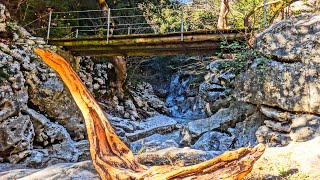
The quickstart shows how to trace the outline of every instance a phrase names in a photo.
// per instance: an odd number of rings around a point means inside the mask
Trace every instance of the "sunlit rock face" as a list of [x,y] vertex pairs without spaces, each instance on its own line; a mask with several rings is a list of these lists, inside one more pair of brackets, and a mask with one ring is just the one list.
[[257,59],[246,72],[236,78],[236,83],[235,94],[238,99],[247,102],[255,104],[261,104],[280,108],[288,111],[303,112],[307,112],[316,114],[320,114],[320,74],[318,73],[320,69],[320,65],[316,64],[306,64],[298,62],[296,63],[284,63],[272,60],[261,59]]
[[320,37],[320,14],[308,14],[283,21],[272,26],[257,37],[255,44],[257,50],[270,59],[264,58],[256,59],[246,72],[236,78],[235,94],[238,99],[255,104],[262,104],[280,108],[288,111],[301,112],[307,112],[316,114],[320,114],[320,77],[319,73],[320,67],[320,45],[319,41]]
[[264,143],[270,146],[280,146],[287,145],[290,141],[301,142],[307,141],[316,137],[320,135],[320,117],[315,115],[309,114],[301,114],[293,113],[285,111],[264,106],[260,106],[260,111],[267,117],[264,121],[265,125],[261,126],[256,132],[257,139],[259,143]]
[[320,103],[320,45],[319,41],[320,37],[320,14],[307,14],[297,17],[282,21],[272,26],[258,36],[255,42],[256,49],[264,55],[264,58],[258,58],[254,60],[248,69],[236,78],[234,96],[239,100],[258,105],[262,113],[267,117],[264,121],[264,125],[259,128],[256,132],[258,142],[267,144],[270,146],[282,146],[286,145],[291,141],[301,142],[306,141],[319,136],[320,129],[319,125]]
[[258,35],[255,41],[255,45],[256,49],[265,55],[269,56],[276,60],[286,62],[292,62],[315,63],[320,63],[320,13],[316,14],[309,14],[296,17],[291,19],[285,20],[273,25],[262,33]]

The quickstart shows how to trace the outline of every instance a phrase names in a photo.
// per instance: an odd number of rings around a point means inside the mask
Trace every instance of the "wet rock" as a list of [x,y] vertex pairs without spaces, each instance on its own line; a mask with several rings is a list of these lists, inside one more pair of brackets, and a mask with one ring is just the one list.
[[144,121],[142,121],[138,122],[138,126],[141,128],[131,133],[126,133],[126,137],[127,137],[129,141],[135,141],[137,140],[157,133],[162,134],[166,133],[171,132],[175,129],[177,123],[178,122],[173,119],[169,117],[163,115],[159,115],[147,119]]
[[[24,116],[14,117],[10,118],[0,123],[0,157],[4,159],[8,159],[11,163],[16,163],[18,162],[26,156],[23,155],[23,151],[29,150],[33,148],[33,140],[35,135],[33,126],[29,116],[23,115]],[[12,156],[12,154],[14,154],[17,156]],[[21,153],[20,155],[18,154]]]
[[222,152],[212,151],[206,151],[191,149],[189,147],[181,148],[172,147],[154,152],[150,152],[141,154],[136,156],[136,159],[141,163],[147,165],[167,165],[178,164],[183,166],[190,165],[205,161],[213,158],[218,155],[222,154]]
[[231,147],[232,143],[233,142],[235,137],[231,137],[227,134],[213,131],[209,132],[207,132],[202,135],[195,144],[191,146],[192,148],[207,151],[222,151],[222,152],[227,150]]
[[307,14],[289,19],[285,20],[273,25],[256,37],[255,42],[255,47],[266,56],[270,56],[274,59],[285,62],[300,62],[309,63],[311,62],[320,63],[320,54],[319,50],[318,41],[320,37],[320,15],[315,13],[316,14]]
[[221,109],[211,117],[204,119],[196,120],[188,124],[188,127],[192,135],[192,137],[198,137],[202,134],[209,131],[219,128],[219,129],[226,130],[231,126],[235,126],[236,123],[242,121],[248,116],[249,116],[254,113],[257,109],[255,106],[242,102],[234,102],[234,103],[230,105],[230,107],[223,109]]
[[152,152],[171,147],[179,147],[179,145],[171,137],[159,134],[154,134],[150,136],[139,140],[131,143],[130,145],[130,149],[131,149],[133,153],[141,153],[141,151],[144,152]]

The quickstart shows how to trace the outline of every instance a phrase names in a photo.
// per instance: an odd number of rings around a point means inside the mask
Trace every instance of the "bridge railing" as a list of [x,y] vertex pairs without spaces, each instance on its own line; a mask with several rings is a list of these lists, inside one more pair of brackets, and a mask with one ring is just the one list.
[[[109,9],[105,11],[99,10],[74,11],[64,12],[50,12],[47,33],[47,38],[77,37],[100,36],[106,36],[108,37],[113,36],[139,34],[164,33],[182,33],[186,31],[215,29],[217,20],[216,16],[206,5],[200,6],[183,5],[179,4],[175,4],[168,6],[161,6],[147,7],[140,5],[139,7],[133,8]],[[181,36],[183,39],[183,34]]]
[[[135,34],[170,33],[181,33],[181,40],[183,40],[183,32],[201,30],[209,30],[216,29],[218,19],[217,12],[212,10],[218,7],[210,7],[210,4],[195,5],[191,4],[178,4],[162,6],[154,6],[141,4],[137,7],[132,8],[108,9],[104,11],[100,10],[71,11],[65,12],[50,12],[47,30],[47,39],[52,38],[63,38],[65,37],[72,38],[99,36],[106,36],[108,40],[112,36],[131,35]],[[255,15],[255,18],[266,23],[266,13],[270,7],[266,3],[259,14]],[[244,17],[237,16],[237,12],[231,12],[233,18],[238,19],[233,22],[241,21]],[[231,28],[239,28],[242,26],[236,23],[231,24]]]

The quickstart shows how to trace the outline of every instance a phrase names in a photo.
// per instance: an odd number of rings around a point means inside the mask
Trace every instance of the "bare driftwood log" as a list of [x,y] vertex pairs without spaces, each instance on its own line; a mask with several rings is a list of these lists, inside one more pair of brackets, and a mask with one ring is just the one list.
[[123,180],[143,180],[188,179],[210,180],[215,179],[241,179],[251,171],[254,163],[263,153],[265,149],[264,145],[260,144],[253,148],[241,148],[235,151],[227,152],[213,159],[195,165],[183,167],[175,166],[156,166],[148,168],[140,164],[135,160],[133,155],[129,148],[117,137],[114,130],[96,101],[83,84],[80,79],[70,66],[64,59],[53,52],[39,49],[35,49],[35,52],[40,55],[45,63],[58,72],[64,82],[69,89],[76,103],[79,107],[84,117],[90,145],[90,150],[93,163],[102,180],[114,180],[118,179]]

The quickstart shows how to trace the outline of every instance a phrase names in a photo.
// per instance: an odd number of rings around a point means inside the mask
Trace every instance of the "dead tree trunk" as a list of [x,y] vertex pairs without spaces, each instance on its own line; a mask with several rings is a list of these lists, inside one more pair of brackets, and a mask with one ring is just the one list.
[[126,70],[127,72],[126,62],[125,57],[121,56],[117,56],[112,58],[112,62],[114,66],[115,72],[115,80],[114,82],[110,82],[112,83],[111,87],[115,89],[111,90],[115,93],[112,93],[118,97],[118,98],[122,100],[124,97],[124,93],[123,86],[127,76]]
[[219,15],[218,19],[217,28],[220,29],[227,29],[227,15],[229,11],[228,0],[222,0],[221,2]]
[[251,171],[254,163],[263,153],[265,149],[264,145],[260,144],[253,148],[241,148],[235,151],[227,152],[211,160],[200,163],[195,165],[183,167],[175,166],[158,166],[147,168],[136,161],[131,151],[117,136],[111,125],[104,114],[104,113],[95,100],[83,84],[78,76],[64,59],[53,52],[39,49],[35,49],[35,52],[40,55],[44,62],[56,71],[69,89],[76,103],[80,109],[84,117],[90,145],[90,150],[93,163],[102,180],[154,180],[177,179],[197,179],[201,180],[210,179],[241,179]]
[[[112,58],[112,62],[114,66],[115,70],[115,74],[116,78],[115,82],[111,82],[110,86],[113,88],[112,93],[113,91],[113,95],[117,96],[118,98],[122,100],[124,98],[124,94],[123,85],[126,79],[126,64],[125,57],[121,56],[117,56]],[[109,7],[105,1],[106,0],[98,0],[99,5],[101,10],[102,10],[102,16],[106,17],[107,19],[107,11]],[[109,29],[110,33],[111,35],[113,31],[113,30]]]

